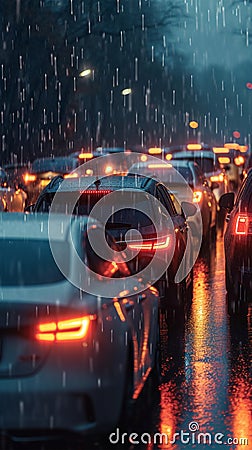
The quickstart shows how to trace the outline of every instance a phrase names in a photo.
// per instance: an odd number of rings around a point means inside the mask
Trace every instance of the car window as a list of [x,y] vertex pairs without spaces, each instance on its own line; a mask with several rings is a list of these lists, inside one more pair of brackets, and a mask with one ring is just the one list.
[[37,173],[51,171],[55,172],[64,173],[71,171],[77,167],[77,162],[75,159],[71,158],[57,158],[53,159],[38,159],[33,162],[31,169],[32,172],[39,172]]
[[[92,193],[83,192],[80,196],[76,204],[76,200],[78,193],[74,192],[58,192],[57,197],[57,202],[54,203],[54,213],[60,213],[69,214],[71,213],[79,215],[89,215],[92,209],[98,201],[101,201],[100,207],[102,207],[102,199],[104,199],[104,204],[106,204],[105,194],[94,190]],[[132,204],[133,208],[125,208],[112,215],[109,221],[111,222],[131,223],[132,225],[136,225],[142,222],[143,218],[143,213],[141,213],[141,209],[152,215],[152,203],[148,194],[142,191],[140,197],[132,192]],[[35,208],[36,212],[49,212],[55,193],[48,193],[39,199]],[[149,225],[149,223],[144,219],[147,225]],[[73,208],[74,203],[77,205]]]
[[160,185],[157,188],[157,197],[158,199],[166,209],[168,211],[169,215],[175,215],[180,213],[176,210],[174,203],[174,201],[175,197],[170,195],[163,187],[164,186]]
[[[65,280],[64,276],[61,272],[56,264],[52,254],[48,240],[28,239],[9,239],[0,239],[0,254],[6,256],[0,258],[0,286],[26,286],[56,283]],[[58,243],[54,243],[57,254],[66,261],[68,260],[69,248],[68,243],[62,241]]]
[[252,213],[252,181],[251,176],[248,180],[248,178],[246,179],[244,184],[243,184],[237,197],[236,204],[237,204],[241,203],[241,207],[242,211],[246,211],[247,212]]
[[251,185],[251,178],[249,181],[249,178],[245,178],[243,181],[243,182],[239,190],[237,195],[235,204],[237,205],[240,201],[243,196],[245,190],[246,192],[248,186],[248,190],[250,189],[249,184]]
[[195,184],[203,184],[204,179],[204,175],[198,166],[195,163],[193,170],[194,170],[195,178]]
[[198,157],[200,158],[194,158],[194,160],[200,167],[204,173],[208,173],[213,172],[216,170],[216,165],[215,167],[214,161],[212,158],[208,158],[202,157],[203,158]]
[[[191,169],[189,168],[191,167],[184,167],[177,165],[172,166],[181,174],[188,184],[192,185],[193,183],[193,174]],[[175,181],[178,182],[179,182],[179,179],[178,181],[176,175],[175,177]]]

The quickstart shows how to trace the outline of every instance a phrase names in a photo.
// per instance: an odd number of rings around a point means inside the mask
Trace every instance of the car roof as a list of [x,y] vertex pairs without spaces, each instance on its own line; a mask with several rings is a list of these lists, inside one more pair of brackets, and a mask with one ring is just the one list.
[[203,149],[204,150],[195,150],[191,151],[189,150],[178,152],[173,153],[172,155],[172,159],[185,159],[202,158],[200,159],[206,158],[215,159],[215,154],[211,151],[207,151]]
[[68,157],[57,157],[49,158],[51,157],[43,158],[39,158],[33,161],[31,168],[32,173],[33,172],[42,172],[53,171],[65,173],[74,169],[78,166],[78,161],[76,158],[70,157],[66,156]]
[[[161,162],[153,163],[152,161],[148,161],[136,163],[131,166],[129,170],[129,174],[133,169],[150,169],[150,173],[151,173],[151,169],[153,169],[153,173],[158,173],[159,169],[161,171],[168,169],[167,170],[178,167],[190,169],[197,167],[200,171],[201,170],[198,164],[194,161],[189,159],[190,160],[183,160],[177,159],[179,160],[171,160],[168,162],[163,161],[165,162],[159,161]],[[148,175],[143,174],[146,176]]]

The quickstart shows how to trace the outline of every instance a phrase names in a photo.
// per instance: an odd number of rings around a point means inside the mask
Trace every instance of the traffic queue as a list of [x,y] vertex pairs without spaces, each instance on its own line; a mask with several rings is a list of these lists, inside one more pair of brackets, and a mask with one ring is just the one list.
[[[1,331],[0,390],[0,416],[1,430],[15,442],[36,441],[53,434],[69,433],[79,439],[89,435],[109,433],[118,425],[127,428],[134,405],[148,382],[158,383],[160,372],[160,314],[164,315],[168,325],[185,316],[193,298],[193,267],[199,253],[208,251],[215,242],[218,228],[224,227],[224,238],[228,311],[230,315],[246,315],[252,292],[251,248],[252,238],[252,170],[239,172],[236,186],[230,177],[231,167],[219,150],[202,144],[191,144],[180,148],[160,149],[155,147],[139,152],[128,149],[98,149],[94,152],[75,153],[64,157],[46,158],[34,161],[29,167],[16,168],[16,182],[2,169],[1,178],[0,261],[0,325]],[[22,198],[22,205],[14,202],[15,196]],[[221,214],[225,214],[225,223],[218,221]]]

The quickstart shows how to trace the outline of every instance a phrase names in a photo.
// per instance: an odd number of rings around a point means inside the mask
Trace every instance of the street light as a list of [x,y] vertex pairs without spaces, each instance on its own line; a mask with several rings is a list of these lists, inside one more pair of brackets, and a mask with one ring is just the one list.
[[130,88],[126,88],[122,90],[121,93],[124,97],[125,96],[132,94],[132,89]]
[[194,121],[190,121],[189,124],[190,128],[194,129],[198,128],[199,125],[198,122]]
[[86,68],[88,69],[85,69],[79,73],[79,77],[84,78],[90,76],[92,74],[92,70],[90,68]]

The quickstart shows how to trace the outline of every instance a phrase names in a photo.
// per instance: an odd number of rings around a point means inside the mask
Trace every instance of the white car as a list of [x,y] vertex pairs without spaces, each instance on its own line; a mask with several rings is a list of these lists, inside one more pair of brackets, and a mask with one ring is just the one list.
[[[42,435],[71,432],[80,435],[106,433],[114,429],[123,417],[123,413],[133,401],[137,399],[149,375],[158,365],[159,326],[158,315],[159,296],[154,286],[130,297],[126,291],[119,291],[117,297],[107,298],[87,292],[73,285],[71,281],[80,268],[76,266],[76,252],[87,267],[97,272],[93,281],[93,288],[100,283],[101,276],[105,273],[117,278],[128,276],[128,268],[123,261],[117,264],[104,261],[93,252],[87,239],[87,232],[91,230],[95,238],[99,238],[100,226],[98,222],[89,223],[87,217],[72,217],[55,214],[53,218],[54,233],[49,243],[47,214],[17,214],[1,213],[0,218],[0,313],[1,343],[0,374],[0,430],[15,439],[39,439]],[[57,249],[57,254],[69,276],[69,281],[59,269],[53,258],[50,245]],[[89,272],[86,268],[82,274],[84,281]]]
[[213,191],[217,201],[217,205],[221,196],[228,191],[228,183],[226,174],[224,170],[222,170],[218,161],[217,156],[212,150],[211,148],[206,147],[205,149],[203,145],[201,150],[189,149],[193,148],[193,144],[188,144],[187,149],[184,151],[179,150],[172,153],[172,157],[171,162],[174,160],[193,161],[197,163],[203,172],[209,184],[209,186]]
[[128,172],[133,173],[136,171],[146,176],[154,177],[162,181],[166,186],[170,192],[175,206],[179,214],[181,214],[181,206],[182,202],[189,202],[194,204],[197,209],[194,215],[187,217],[187,222],[191,229],[192,236],[199,236],[203,238],[203,243],[209,241],[215,232],[217,221],[217,204],[215,196],[210,188],[206,179],[198,164],[192,161],[172,160],[168,162],[153,163],[153,161],[147,161],[134,164]]

